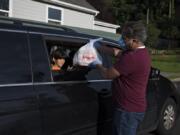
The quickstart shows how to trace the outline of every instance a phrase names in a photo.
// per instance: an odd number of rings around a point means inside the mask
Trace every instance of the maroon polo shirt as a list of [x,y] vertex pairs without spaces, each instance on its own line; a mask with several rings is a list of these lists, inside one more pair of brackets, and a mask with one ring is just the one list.
[[146,109],[146,88],[150,71],[151,60],[147,49],[145,48],[135,50],[131,51],[127,51],[122,54],[119,59],[114,65],[114,68],[120,73],[119,77],[113,80],[113,101],[116,106],[116,107],[121,108],[127,111],[132,112],[144,112]]

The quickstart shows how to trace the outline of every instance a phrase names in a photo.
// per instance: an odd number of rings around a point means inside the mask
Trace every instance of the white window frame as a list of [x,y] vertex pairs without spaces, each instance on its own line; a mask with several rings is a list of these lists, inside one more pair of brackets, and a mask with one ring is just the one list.
[[[46,21],[48,24],[48,21],[56,22],[62,25],[64,24],[64,10],[61,8],[55,6],[47,5],[46,14]],[[56,9],[61,11],[61,20],[51,19],[48,17],[49,12],[49,8],[51,8]]]
[[13,0],[9,0],[9,10],[0,9],[0,12],[7,13],[8,13],[8,17],[12,17],[12,4]]

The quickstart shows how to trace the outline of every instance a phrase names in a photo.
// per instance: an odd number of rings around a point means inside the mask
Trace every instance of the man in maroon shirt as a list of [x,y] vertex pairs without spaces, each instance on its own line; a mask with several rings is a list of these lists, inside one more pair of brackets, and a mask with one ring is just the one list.
[[146,30],[144,26],[141,22],[127,22],[124,26],[122,30],[122,36],[119,41],[119,44],[125,48],[125,52],[118,49],[100,45],[100,43],[94,46],[100,51],[106,52],[115,56],[119,58],[112,68],[107,68],[100,64],[101,63],[97,60],[91,63],[91,67],[92,66],[96,67],[100,71],[104,78],[113,79],[112,92],[112,96],[114,105],[113,124],[113,135],[135,135],[138,125],[143,119],[146,108],[146,88],[150,71],[150,67],[151,63],[150,57],[148,51],[143,42],[145,41],[147,36],[146,34]]

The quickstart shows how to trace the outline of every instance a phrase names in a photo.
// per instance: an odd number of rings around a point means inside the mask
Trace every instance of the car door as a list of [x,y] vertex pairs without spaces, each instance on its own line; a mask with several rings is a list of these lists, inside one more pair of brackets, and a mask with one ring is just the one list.
[[158,117],[158,112],[159,114],[158,109],[159,111],[158,105],[160,101],[160,97],[159,90],[160,92],[159,83],[159,70],[152,68],[151,69],[151,70],[148,83],[147,88],[146,96],[147,102],[147,108],[146,110],[144,119],[142,123],[141,124],[140,128],[142,128],[139,130],[146,130],[144,129],[148,130],[147,129],[149,130],[155,128],[157,123]]
[[[41,35],[30,35],[31,50],[34,76],[34,89],[38,92],[41,111],[42,117],[42,121],[44,134],[49,135],[80,135],[84,134],[89,135],[95,135],[100,133],[104,127],[108,125],[103,122],[107,122],[109,115],[106,104],[107,100],[103,100],[106,96],[108,97],[110,85],[109,85],[108,81],[104,81],[99,79],[99,73],[94,70],[89,70],[88,68],[84,68],[74,71],[70,71],[63,75],[59,75],[60,80],[55,80],[52,71],[50,70],[49,49],[47,45],[51,46],[52,45],[62,44],[62,42],[55,41],[51,41],[43,40]],[[76,43],[68,43],[72,40],[67,39],[66,46],[71,45]],[[73,46],[67,49],[73,50]],[[100,116],[103,112],[106,115]],[[98,93],[104,95],[100,97]],[[64,77],[67,79],[62,79]],[[98,108],[101,106],[101,109]],[[106,119],[105,121],[102,119]]]
[[38,109],[37,98],[36,94],[33,90],[32,81],[31,67],[28,47],[28,43],[27,36],[26,32],[22,31],[10,30],[2,30],[1,28],[0,35],[0,63],[1,61],[0,68],[0,134],[3,135],[41,135],[41,127],[40,114]]
[[[97,69],[91,69],[91,70],[87,76],[89,81],[90,79],[92,82],[88,85],[91,87],[95,90],[98,96],[98,108],[97,131],[97,135],[111,135],[112,133],[112,115],[113,111],[112,102],[112,89],[111,83],[112,85],[112,80],[110,80],[104,79]],[[101,54],[103,66],[107,67],[111,67],[114,60],[114,58],[102,52],[99,52],[100,56]]]

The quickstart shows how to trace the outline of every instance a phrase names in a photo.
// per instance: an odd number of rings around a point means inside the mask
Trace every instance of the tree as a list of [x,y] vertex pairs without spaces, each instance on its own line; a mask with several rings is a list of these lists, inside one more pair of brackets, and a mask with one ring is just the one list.
[[148,35],[148,37],[145,44],[150,48],[156,48],[157,43],[159,35],[160,35],[160,31],[156,26],[156,24],[152,23],[151,23],[147,25]]
[[135,4],[135,1],[133,0],[113,0],[113,9],[115,16],[117,20],[117,23],[121,25],[122,24],[127,21],[132,19],[134,15],[135,12],[134,12],[137,8]]
[[112,1],[114,0],[97,0],[99,1],[91,0],[87,0],[94,8],[101,12],[96,16],[96,19],[105,20],[107,22],[112,23],[116,23],[116,18],[115,18],[113,13],[112,12]]

